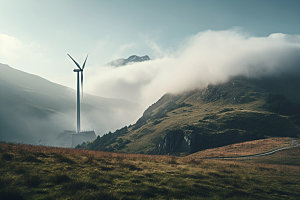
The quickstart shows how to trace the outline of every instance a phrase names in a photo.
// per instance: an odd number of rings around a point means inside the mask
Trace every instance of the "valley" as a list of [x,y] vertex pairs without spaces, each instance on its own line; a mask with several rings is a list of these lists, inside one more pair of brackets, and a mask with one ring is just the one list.
[[263,1],[259,0],[227,1],[218,0],[152,1],[146,0],[82,1],[68,0],[40,1],[0,0],[0,178],[0,200],[300,200],[300,5],[300,1],[292,0]]

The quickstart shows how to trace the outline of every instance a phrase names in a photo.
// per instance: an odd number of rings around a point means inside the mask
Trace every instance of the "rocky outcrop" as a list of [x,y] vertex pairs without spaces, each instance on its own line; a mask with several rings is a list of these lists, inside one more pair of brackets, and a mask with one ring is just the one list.
[[204,123],[194,126],[186,126],[176,129],[167,131],[161,142],[157,144],[155,150],[150,153],[158,154],[187,155],[205,149],[218,147],[231,144],[250,140],[261,139],[272,136],[295,137],[300,134],[300,132],[296,125],[285,117],[276,114],[252,112],[242,112],[238,111],[225,115],[216,115],[212,117],[208,117],[207,120],[211,120],[213,117],[214,121],[207,122],[201,121]]
[[122,58],[109,62],[107,65],[118,67],[118,66],[122,66],[132,63],[142,62],[150,60],[150,57],[148,55],[142,56],[133,55],[131,56],[126,59]]

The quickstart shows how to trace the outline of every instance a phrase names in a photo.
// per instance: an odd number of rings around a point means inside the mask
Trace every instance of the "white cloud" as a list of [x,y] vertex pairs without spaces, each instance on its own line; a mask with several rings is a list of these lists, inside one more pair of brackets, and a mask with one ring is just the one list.
[[123,57],[125,53],[126,54],[129,52],[127,51],[131,51],[135,46],[136,48],[136,44],[134,43],[126,43],[128,44],[124,44],[120,46],[118,50],[114,53],[113,58],[113,59],[117,59]]
[[147,62],[139,63],[117,68],[113,67],[102,67],[92,71],[88,74],[89,78],[87,85],[90,92],[102,96],[127,99],[135,102],[139,102],[141,107],[141,111],[153,103],[164,94],[168,92],[176,93],[197,88],[202,88],[208,85],[225,81],[231,77],[236,75],[255,76],[261,76],[286,71],[293,68],[300,63],[300,37],[297,35],[288,35],[280,33],[272,34],[267,37],[250,37],[244,34],[234,30],[229,30],[225,31],[208,31],[202,32],[190,38],[182,48],[171,55]]
[[145,42],[148,47],[152,50],[153,54],[156,58],[160,58],[168,56],[168,54],[169,54],[171,53],[167,52],[160,47],[157,43],[149,39],[147,39],[146,42]]
[[[99,96],[123,99],[138,103],[135,111],[137,119],[147,107],[153,103],[166,93],[170,92],[176,93],[197,88],[202,88],[210,84],[222,82],[227,80],[231,77],[236,75],[259,76],[276,73],[293,69],[299,64],[300,54],[300,35],[289,35],[281,33],[274,33],[267,37],[251,37],[237,30],[228,30],[226,31],[207,31],[199,33],[185,41],[178,50],[172,52],[163,50],[159,45],[152,41],[146,39],[145,43],[151,48],[153,52],[158,58],[147,62],[139,63],[121,67],[97,66],[99,62],[97,49],[101,49],[105,54],[104,46],[108,48],[109,37],[95,44],[96,50],[91,47],[90,58],[91,62],[85,72],[85,91],[95,94]],[[5,63],[22,70],[49,78],[54,77],[58,77],[57,73],[63,73],[59,71],[62,65],[74,66],[66,57],[61,56],[61,60],[52,60],[51,55],[46,57],[46,51],[36,44],[23,42],[17,38],[0,33],[0,62]],[[126,51],[138,49],[137,44],[128,43],[119,48],[117,54],[125,54]],[[67,71],[68,75],[64,73],[63,80],[72,86],[75,86],[75,77],[71,71]]]
[[0,63],[8,64],[13,67],[26,72],[39,75],[44,77],[51,78],[55,77],[55,71],[52,66],[56,66],[50,57],[45,56],[46,52],[41,46],[36,43],[32,42],[28,43],[24,42],[17,38],[9,35],[4,34],[0,34]]

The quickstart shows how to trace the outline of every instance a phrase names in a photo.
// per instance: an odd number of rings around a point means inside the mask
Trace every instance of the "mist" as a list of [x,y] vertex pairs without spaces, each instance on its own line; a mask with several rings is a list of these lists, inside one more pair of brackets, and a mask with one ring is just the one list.
[[[105,66],[91,67],[85,73],[85,92],[82,102],[81,122],[83,130],[95,130],[96,134],[100,135],[134,123],[150,105],[154,103],[162,96],[167,93],[179,93],[189,90],[205,88],[210,84],[222,83],[235,76],[260,77],[271,75],[280,75],[284,73],[300,73],[300,35],[289,35],[280,33],[272,34],[266,37],[251,37],[244,33],[234,30],[225,31],[207,31],[199,33],[187,39],[173,53],[168,50],[165,54],[159,47],[161,57],[140,63],[132,63],[121,67]],[[65,130],[73,130],[76,126],[76,112],[75,91],[57,84],[48,81],[40,77],[13,69],[8,66],[0,64],[1,75],[0,80],[1,97],[0,102],[0,141],[7,141],[38,144],[57,145],[56,139],[58,134]]]
[[273,75],[288,72],[299,71],[300,55],[300,35],[289,35],[281,33],[275,33],[265,37],[253,37],[237,30],[214,31],[210,31],[201,32],[189,38],[185,41],[172,53],[168,52],[165,56],[145,62],[127,65],[122,67],[100,66],[96,69],[90,70],[88,76],[87,87],[89,92],[101,96],[115,98],[125,99],[132,102],[136,102],[138,113],[136,117],[137,119],[145,109],[166,93],[178,93],[189,90],[206,87],[210,84],[215,84],[224,82],[234,76],[242,75],[249,77],[260,77],[268,75]]
[[[61,85],[49,81],[38,76],[21,71],[0,63],[0,91],[1,95],[0,102],[0,141],[36,144],[51,145],[58,146],[61,141],[57,139],[59,134],[66,130],[75,130],[76,124],[76,91]],[[130,112],[136,106],[130,102],[120,99],[105,98],[85,93],[81,101],[81,125],[82,130],[94,130],[97,135],[101,135],[109,131],[113,131],[134,121],[136,115],[132,115],[136,112]]]

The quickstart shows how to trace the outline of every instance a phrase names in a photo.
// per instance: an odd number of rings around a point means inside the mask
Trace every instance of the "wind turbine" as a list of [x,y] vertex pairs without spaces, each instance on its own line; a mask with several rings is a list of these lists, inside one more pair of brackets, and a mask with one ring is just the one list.
[[83,96],[83,72],[88,56],[89,55],[87,55],[85,60],[81,68],[80,65],[68,54],[67,54],[72,60],[76,65],[79,68],[77,69],[72,70],[77,73],[77,133],[80,133],[80,91],[79,76],[79,72],[81,75],[81,82],[82,98]]

